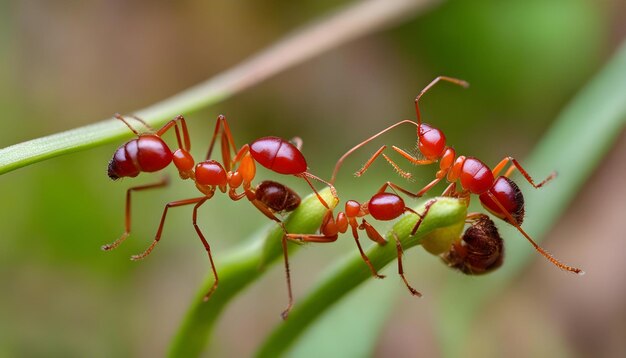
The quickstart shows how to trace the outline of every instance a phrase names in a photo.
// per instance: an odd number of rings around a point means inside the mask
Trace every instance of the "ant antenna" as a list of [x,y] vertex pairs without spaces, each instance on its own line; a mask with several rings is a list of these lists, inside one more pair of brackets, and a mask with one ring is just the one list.
[[362,147],[366,144],[375,139],[386,132],[402,124],[406,123],[410,123],[414,125],[418,126],[418,124],[411,120],[403,120],[399,122],[392,125],[372,136],[355,146],[345,153],[337,162],[333,171],[330,181],[331,184],[334,184],[337,174],[344,160],[355,151]]
[[[421,91],[415,99],[415,105],[417,117],[418,129],[421,124],[421,115],[418,103],[422,95],[423,95],[441,80],[453,83],[462,87],[467,88],[469,87],[469,83],[463,80],[445,76],[439,76],[436,78],[423,89]],[[419,129],[418,134],[419,136]]]

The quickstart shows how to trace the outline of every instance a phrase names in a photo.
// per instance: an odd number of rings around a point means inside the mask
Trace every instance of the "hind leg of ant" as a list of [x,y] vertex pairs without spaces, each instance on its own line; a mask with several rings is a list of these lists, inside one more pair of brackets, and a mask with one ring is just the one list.
[[108,251],[115,248],[121,244],[130,235],[131,229],[131,192],[163,187],[168,184],[168,178],[164,177],[162,180],[156,183],[129,188],[126,193],[125,218],[125,232],[115,241],[109,244],[104,245],[100,248],[105,251]]
[[494,177],[497,177],[501,170],[510,162],[512,165],[506,172],[504,176],[507,177],[516,169],[518,169],[528,182],[535,188],[539,188],[551,180],[556,177],[557,173],[553,171],[548,177],[538,184],[535,184],[533,179],[515,158],[511,157],[505,157],[496,165],[492,171]]
[[206,160],[210,159],[214,146],[215,141],[221,130],[221,144],[223,160],[224,165],[230,165],[231,160],[230,153],[232,149],[234,154],[237,150],[233,138],[232,134],[225,116],[220,114],[217,119],[215,128],[208,150]]
[[195,229],[207,252],[212,271],[215,279],[213,285],[205,295],[202,299],[206,302],[214,292],[218,285],[219,280],[211,253],[211,249],[209,244],[197,224],[197,214],[199,207],[205,203],[210,197],[205,197],[204,199],[196,203],[195,207],[194,205],[192,220],[194,228]]
[[539,253],[552,263],[559,268],[563,270],[573,272],[581,275],[585,273],[582,269],[566,265],[558,260],[549,253],[542,248],[523,230],[519,224],[507,210],[492,192],[487,192],[492,201],[494,202],[505,216],[506,217],[506,221],[515,227],[531,244]]
[[[190,147],[190,140],[186,123],[185,119],[182,115],[178,115],[173,119],[168,122],[161,128],[156,132],[156,136],[162,136],[166,132],[173,126],[175,128],[175,132],[179,148],[183,149],[188,152],[191,148]],[[178,125],[179,121],[182,128],[182,141],[181,138],[180,130]]]
[[408,282],[404,274],[402,259],[404,253],[399,239],[396,233],[392,230],[392,235],[394,239],[396,246],[397,251],[398,273],[404,282],[407,288],[413,296],[422,297],[421,293],[412,287]]
[[[363,219],[361,225],[359,225],[359,229],[364,230],[370,239],[380,245],[385,245],[387,242],[373,226]],[[354,235],[355,242],[362,258],[368,266],[374,277],[379,278],[385,278],[385,276],[378,274],[377,270],[373,266],[367,255],[365,253],[360,244],[358,235]]]
[[169,208],[195,204],[201,201],[206,200],[206,196],[201,197],[170,202],[166,204],[164,209],[160,223],[154,240],[150,246],[142,253],[137,255],[133,255],[130,259],[134,261],[142,259],[149,255],[159,241],[160,240],[164,224]]

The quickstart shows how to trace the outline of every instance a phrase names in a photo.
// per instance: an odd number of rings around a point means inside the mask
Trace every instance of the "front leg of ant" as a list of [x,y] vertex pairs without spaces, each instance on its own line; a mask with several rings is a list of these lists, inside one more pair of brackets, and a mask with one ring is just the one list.
[[361,169],[354,173],[354,176],[359,177],[364,174],[364,173],[382,153],[386,148],[388,146],[384,145],[383,145],[365,162]]
[[208,291],[203,298],[204,302],[208,301],[210,297],[218,286],[219,279],[216,270],[212,256],[210,246],[208,242],[205,238],[198,225],[197,224],[197,213],[200,206],[210,199],[209,197],[205,197],[204,199],[200,201],[194,206],[192,219],[194,228],[202,242],[207,252],[212,271],[215,279],[213,286]]
[[125,218],[125,232],[115,241],[109,244],[104,245],[100,248],[105,251],[108,251],[115,248],[121,244],[130,235],[131,229],[131,192],[163,187],[167,185],[170,182],[166,176],[162,180],[156,183],[152,184],[134,187],[128,189],[126,193]]
[[[387,242],[373,226],[364,219],[358,229],[365,230],[368,237],[373,241],[380,245],[385,245]],[[379,274],[365,253],[361,246],[359,239],[357,234],[354,238],[359,251],[362,258],[368,266],[373,276],[381,279],[386,277]]]
[[411,294],[418,297],[422,296],[420,292],[413,288],[408,282],[404,275],[404,273],[402,261],[402,257],[404,252],[399,239],[394,231],[392,231],[392,235],[393,235],[397,250],[398,273],[404,282]]
[[434,163],[436,163],[436,160],[423,159],[419,159],[415,157],[398,147],[394,146],[392,146],[393,149],[411,163],[415,165],[426,165]]
[[177,201],[170,202],[166,204],[164,209],[160,223],[154,240],[150,246],[141,254],[131,256],[131,260],[136,261],[144,258],[149,255],[159,241],[160,240],[164,224],[168,210],[173,207],[178,207],[188,205],[195,204],[201,201],[206,200],[206,196],[203,197],[188,199]]
[[509,177],[515,169],[518,169],[528,182],[535,188],[539,188],[557,176],[557,172],[552,172],[548,177],[538,184],[535,184],[533,179],[515,158],[511,157],[506,157],[498,163],[494,168],[492,172],[495,178],[497,177],[501,170],[511,161],[512,165],[506,172],[504,176]]

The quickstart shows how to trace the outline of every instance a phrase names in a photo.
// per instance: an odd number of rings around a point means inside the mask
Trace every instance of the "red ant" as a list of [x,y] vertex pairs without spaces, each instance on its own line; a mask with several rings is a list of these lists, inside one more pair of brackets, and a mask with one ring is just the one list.
[[[406,212],[410,212],[419,216],[421,221],[426,213],[421,215],[412,209],[406,206],[404,200],[396,194],[385,192],[384,186],[366,202],[362,204],[354,200],[347,200],[344,211],[337,214],[336,218],[333,218],[333,213],[330,209],[324,217],[319,230],[320,234],[287,234],[287,238],[310,242],[333,242],[337,240],[339,233],[344,233],[351,227],[352,233],[361,256],[364,261],[368,266],[373,276],[377,278],[384,278],[385,276],[378,273],[363,250],[359,241],[358,230],[364,230],[370,239],[380,245],[385,245],[387,242],[383,236],[368,222],[363,217],[369,214],[375,219],[381,221],[388,221],[396,219]],[[394,233],[398,256],[398,272],[412,295],[421,296],[419,292],[410,286],[404,275],[402,260],[403,250],[399,240]],[[357,221],[357,218],[363,218],[360,225]],[[290,309],[290,305],[286,311]]]
[[[524,216],[524,199],[519,187],[508,177],[517,168],[531,185],[535,188],[539,188],[555,177],[557,173],[553,173],[537,185],[517,160],[511,157],[506,157],[492,170],[478,158],[462,156],[457,157],[454,149],[447,146],[444,133],[440,130],[421,122],[421,114],[419,108],[419,101],[422,96],[437,83],[443,80],[464,87],[469,87],[468,83],[459,79],[442,76],[438,76],[415,97],[415,106],[417,117],[417,123],[410,120],[404,120],[392,125],[355,146],[343,155],[337,162],[330,182],[333,183],[339,168],[346,157],[364,145],[386,132],[406,122],[415,125],[417,129],[418,149],[425,159],[419,159],[393,145],[394,150],[415,165],[425,165],[440,161],[439,170],[436,174],[436,178],[419,191],[414,193],[390,182],[382,186],[382,191],[388,186],[414,198],[418,198],[422,196],[444,178],[451,183],[444,192],[444,196],[455,196],[469,201],[470,194],[479,195],[480,202],[488,211],[512,225],[528,240],[538,252],[555,265],[561,269],[579,274],[585,274],[581,269],[566,265],[559,261],[534,242],[530,236],[521,228]],[[382,145],[355,175],[360,177],[380,154],[405,178],[409,178],[410,174],[401,170],[398,165],[383,153],[386,146]],[[503,176],[497,176],[510,162],[512,165]],[[460,180],[462,191],[456,192],[456,180]],[[419,222],[413,229],[412,234],[416,232]]]
[[[108,174],[111,179],[115,180],[121,177],[135,177],[141,172],[154,172],[164,169],[173,161],[182,179],[193,179],[198,190],[205,195],[199,197],[176,201],[166,204],[154,241],[142,254],[131,256],[132,261],[142,259],[148,256],[160,239],[167,212],[169,208],[194,204],[193,215],[193,225],[207,252],[215,280],[213,285],[204,298],[205,302],[218,286],[218,277],[212,257],[210,247],[197,224],[197,211],[202,204],[211,199],[217,189],[224,193],[228,192],[229,197],[235,201],[246,198],[267,217],[275,221],[287,232],[282,222],[275,214],[294,210],[300,203],[300,198],[294,191],[279,183],[266,180],[253,189],[251,184],[256,172],[255,161],[276,173],[288,174],[303,178],[315,192],[320,202],[327,208],[329,207],[310,182],[309,177],[325,183],[325,181],[307,172],[306,160],[300,151],[301,140],[296,140],[297,146],[277,137],[263,137],[243,146],[237,151],[225,117],[219,115],[206,160],[196,164],[190,153],[190,141],[185,119],[179,115],[156,132],[145,122],[137,117],[133,117],[149,129],[148,133],[138,133],[120,114],[114,116],[127,125],[138,136],[117,149],[109,164]],[[165,186],[168,180],[163,180],[157,183],[128,189],[126,197],[126,230],[119,239],[112,243],[102,246],[103,250],[110,250],[116,247],[130,235],[130,215],[131,192]],[[179,148],[173,153],[161,137],[166,132],[174,126]],[[213,147],[220,130],[223,164],[210,159]],[[231,150],[235,153],[235,157],[231,159]],[[179,122],[182,129],[182,140],[179,126]],[[242,193],[237,193],[238,188],[242,188]],[[287,260],[285,247],[285,262]]]

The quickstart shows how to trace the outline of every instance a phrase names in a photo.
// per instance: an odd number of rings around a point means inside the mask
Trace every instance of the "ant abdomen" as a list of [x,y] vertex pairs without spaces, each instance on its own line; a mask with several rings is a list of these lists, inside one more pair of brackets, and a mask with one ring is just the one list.
[[514,218],[519,226],[523,223],[525,211],[523,195],[517,184],[507,177],[503,176],[499,176],[494,182],[488,193],[481,194],[479,197],[482,205],[490,212],[494,215],[510,223],[506,216],[501,209],[492,199],[488,194],[489,193],[493,194],[510,215]]
[[171,151],[165,142],[159,137],[155,135],[148,135],[146,134],[130,141],[119,147],[114,154],[108,165],[108,176],[114,180],[124,177],[135,177],[141,172],[153,172],[158,171],[168,166],[171,162],[173,158]]
[[263,203],[273,211],[276,212],[289,212],[295,210],[300,204],[301,200],[298,194],[291,189],[280,183],[272,181],[262,181],[257,187],[255,193],[256,199]]
[[504,247],[503,242],[494,223],[487,215],[477,213],[477,217],[472,223],[470,227],[466,230],[461,239],[454,243],[448,252],[444,253],[441,257],[447,265],[469,275],[476,275],[488,273],[496,269],[502,265],[504,256]]

